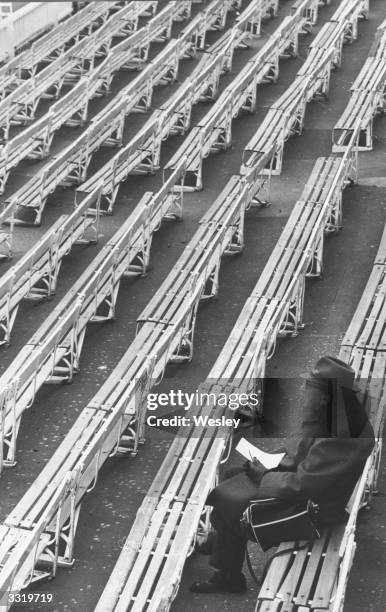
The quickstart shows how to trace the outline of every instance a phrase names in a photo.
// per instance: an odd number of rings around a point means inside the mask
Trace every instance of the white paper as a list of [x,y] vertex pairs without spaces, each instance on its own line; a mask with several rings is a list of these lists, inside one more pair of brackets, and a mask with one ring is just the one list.
[[251,459],[255,458],[268,470],[276,468],[285,456],[285,453],[277,453],[273,454],[263,451],[252,444],[247,440],[245,438],[241,438],[235,449],[237,451],[247,459],[251,460]]

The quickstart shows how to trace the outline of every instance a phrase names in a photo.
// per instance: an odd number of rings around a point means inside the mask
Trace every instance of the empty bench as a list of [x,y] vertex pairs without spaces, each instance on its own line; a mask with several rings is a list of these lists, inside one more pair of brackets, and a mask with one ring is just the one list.
[[147,193],[130,216],[109,242],[104,246],[84,272],[49,315],[36,333],[26,343],[1,377],[1,388],[6,390],[2,405],[4,464],[13,465],[15,460],[16,442],[20,420],[24,411],[31,405],[40,387],[46,382],[57,383],[71,380],[78,368],[87,324],[91,322],[104,322],[114,318],[117,295],[122,278],[145,274],[148,265],[152,234],[158,229],[163,218],[176,218],[181,216],[181,194],[174,192],[175,183],[181,179],[184,170],[182,165],[157,194]]
[[386,36],[383,23],[377,30],[375,40],[369,55],[356,79],[351,87],[351,94],[350,99],[343,113],[335,125],[333,132],[333,151],[344,151],[347,145],[355,125],[359,121],[361,125],[361,132],[359,141],[357,146],[359,151],[371,150],[373,146],[373,121],[375,116],[384,112],[384,90],[386,82],[386,69],[385,65],[386,51]]
[[0,345],[9,344],[12,330],[21,301],[26,299],[36,301],[53,296],[55,293],[57,281],[63,257],[69,253],[74,244],[88,244],[97,242],[98,238],[100,187],[81,202],[70,215],[62,215],[35,245],[12,267],[0,277],[0,328],[1,332]]

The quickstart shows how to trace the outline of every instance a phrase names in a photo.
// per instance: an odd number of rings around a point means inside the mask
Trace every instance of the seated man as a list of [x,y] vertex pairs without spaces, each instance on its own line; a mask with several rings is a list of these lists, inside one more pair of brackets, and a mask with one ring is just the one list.
[[245,555],[246,543],[241,530],[240,518],[252,500],[275,498],[286,501],[293,506],[294,502],[303,503],[310,499],[319,506],[318,523],[320,527],[341,523],[347,519],[346,507],[357,481],[374,446],[374,432],[368,420],[365,408],[354,387],[355,374],[353,369],[341,360],[333,357],[322,357],[307,379],[300,436],[295,440],[290,438],[286,444],[286,454],[278,468],[268,471],[259,463],[246,462],[239,472],[221,482],[208,496],[207,504],[213,506],[211,521],[215,531],[212,550],[211,564],[216,570],[207,581],[193,583],[190,590],[197,593],[231,592],[240,593],[246,591],[246,582],[242,570]]

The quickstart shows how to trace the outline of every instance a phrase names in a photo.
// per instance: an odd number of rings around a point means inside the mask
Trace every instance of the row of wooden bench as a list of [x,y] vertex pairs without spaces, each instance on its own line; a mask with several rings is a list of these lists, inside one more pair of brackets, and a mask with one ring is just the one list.
[[[384,333],[385,316],[383,312],[385,272],[384,265],[385,261],[386,235],[385,230],[368,283],[341,346],[339,357],[352,365],[356,372],[358,383],[371,397],[370,417],[376,436],[376,445],[347,507],[350,514],[346,524],[323,532],[321,540],[307,546],[298,554],[293,552],[293,543],[286,543],[279,547],[280,556],[274,560],[260,590],[255,612],[277,612],[284,609],[290,612],[329,610],[333,612],[342,612],[346,587],[356,548],[356,526],[359,510],[370,501],[376,488],[382,444],[382,434],[386,399],[384,394],[386,371],[386,359]],[[353,156],[357,155],[358,144],[363,126],[359,113],[352,130],[345,140],[352,150]],[[382,46],[383,27],[377,34],[374,52]],[[351,140],[356,133],[356,144]],[[354,157],[351,168],[355,171]],[[285,555],[286,548],[291,550]]]
[[[216,481],[216,469],[226,449],[227,432],[220,428],[215,432],[186,427],[179,431],[139,511],[135,522],[112,575],[96,608],[97,612],[136,610],[168,610],[176,592],[185,559],[191,550],[200,524],[206,522],[202,512],[208,492]],[[280,245],[281,256],[291,250],[295,254],[284,266],[277,250],[277,263],[270,261],[265,270],[275,271],[276,281],[262,280],[246,310],[251,309],[256,298],[260,303],[263,327],[257,327],[256,320],[238,320],[233,336],[226,345],[210,374],[208,382],[200,391],[219,392],[228,390],[210,381],[229,381],[230,390],[240,389],[240,381],[251,379],[255,382],[264,375],[266,359],[273,351],[272,327],[280,301],[291,295],[296,312],[288,318],[288,309],[281,322],[281,332],[295,334],[301,322],[297,317],[302,308],[302,295],[291,293],[291,272],[314,275],[321,273],[322,239],[320,229],[328,231],[339,229],[341,225],[341,191],[347,184],[356,181],[356,146],[359,130],[358,124],[349,146],[349,153],[342,158],[334,156],[318,161],[303,194],[308,203],[299,202],[282,235]],[[353,552],[356,516],[363,500],[363,492],[374,486],[380,444],[369,460],[352,500],[350,518],[345,528],[325,532],[320,540],[296,556],[292,553],[275,560],[263,585],[257,610],[305,610],[330,609],[333,595],[332,610],[340,610]],[[367,368],[357,373],[368,380],[374,373],[374,383],[378,377],[384,386],[386,362],[382,353],[372,362],[367,358]],[[382,404],[375,394],[375,411],[379,421],[372,419],[378,435]],[[260,294],[261,288],[270,295],[263,304]],[[202,414],[202,408],[196,406],[191,414]],[[243,337],[252,337],[252,342],[244,344]],[[222,412],[218,408],[215,417]],[[209,412],[214,415],[212,405]]]
[[[181,155],[188,159],[186,189],[191,190],[202,189],[202,167],[204,159],[212,152],[226,149],[230,147],[232,139],[232,120],[243,110],[254,112],[256,105],[256,94],[258,85],[265,82],[276,80],[278,76],[279,57],[297,53],[298,39],[299,34],[312,26],[312,22],[307,20],[314,15],[306,10],[316,5],[318,0],[303,0],[296,9],[292,16],[286,18],[267,42],[247,64],[244,68],[224,91],[213,107],[191,131],[181,146],[165,166],[165,173],[172,171]],[[270,134],[270,130],[264,132]]]
[[[197,307],[200,300],[213,295],[216,289],[216,274],[222,254],[238,252],[242,247],[242,219],[245,208],[246,183],[240,191],[237,177],[231,190],[217,200],[202,221],[196,234],[164,285],[165,291],[157,293],[138,321],[139,326],[136,337],[115,369],[82,413],[62,443],[30,489],[0,527],[4,535],[2,539],[0,581],[2,588],[16,590],[28,580],[39,579],[43,576],[55,574],[57,566],[72,563],[73,543],[81,499],[86,491],[94,487],[99,471],[107,457],[118,452],[136,452],[138,444],[143,438],[146,411],[143,403],[147,390],[162,377],[167,362],[191,359],[192,328]],[[74,289],[71,302],[67,301],[67,310],[71,311],[82,307],[74,303]],[[106,247],[98,259],[98,270],[107,255]],[[39,564],[49,562],[50,571],[39,571]],[[50,327],[57,315],[57,310],[43,327]],[[121,264],[117,261],[115,267],[118,282]],[[55,526],[50,542],[44,537]],[[52,497],[52,490],[59,490],[61,495]],[[127,224],[117,233],[122,237]],[[176,192],[173,197],[181,198],[181,192]],[[29,554],[32,549],[38,554],[34,557]],[[32,539],[23,531],[31,531]],[[12,578],[8,570],[13,567]],[[8,423],[6,410],[4,422]],[[16,535],[23,536],[16,542]],[[127,271],[128,257],[125,261]]]
[[[213,440],[209,431],[202,436],[193,431],[190,439],[187,431],[182,431],[180,436],[173,444],[155,482],[138,514],[135,524],[113,575],[107,586],[97,610],[105,610],[147,609],[152,610],[168,609],[178,583],[185,557],[191,548],[191,544],[201,517],[201,511],[208,489],[216,478],[216,468],[225,446],[225,431],[223,436],[217,431]],[[234,177],[220,197],[231,202],[233,186],[243,184],[245,190],[245,207],[249,206],[251,195],[248,189],[248,183],[239,177]],[[228,357],[240,353],[240,347],[228,345],[226,353]],[[254,373],[244,368],[247,358],[240,369],[238,378],[249,377]],[[336,199],[329,196],[331,214],[326,215],[326,221],[331,219]],[[150,308],[141,316],[149,320],[154,313]],[[207,384],[206,391],[219,391],[218,387]],[[347,157],[341,166],[352,169]],[[219,381],[225,376],[218,377],[212,372],[210,377]],[[340,165],[336,175],[341,178],[343,171]],[[343,187],[336,178],[335,189]],[[206,476],[199,482],[197,475]],[[167,292],[165,285],[159,294]],[[328,171],[323,178],[328,182]],[[255,340],[253,351],[257,349]],[[183,462],[179,464],[179,458],[183,458]]]
[[353,22],[357,23],[358,19],[367,15],[360,3],[352,0],[343,3],[334,14],[331,20],[324,25],[310,45],[308,57],[298,72],[294,81],[287,90],[269,109],[263,121],[244,149],[240,173],[247,175],[251,172],[270,176],[281,173],[285,141],[294,134],[300,134],[303,129],[306,104],[316,96],[327,98],[329,89],[331,70],[340,65],[343,43],[347,40],[351,40],[353,35],[357,35],[357,27],[353,28]]
[[[82,437],[85,442],[93,424],[97,432],[95,443],[99,446],[102,441],[102,447],[98,453],[98,458],[95,466],[95,452],[90,448],[85,447],[80,459],[84,473],[75,470],[69,478],[66,474],[66,465],[70,465],[73,458],[65,452],[67,463],[64,467],[55,461],[58,472],[58,482],[64,476],[65,484],[58,487],[52,482],[48,489],[44,486],[44,495],[34,507],[34,518],[29,511],[28,499],[23,518],[18,515],[17,509],[2,528],[2,568],[5,588],[10,587],[10,579],[14,587],[21,588],[29,581],[47,575],[46,571],[40,572],[36,567],[36,559],[50,564],[52,572],[56,571],[58,556],[59,539],[63,536],[66,550],[62,556],[63,563],[71,559],[74,532],[78,510],[74,510],[76,503],[93,480],[99,468],[109,453],[115,450],[125,426],[125,414],[106,421],[106,410],[104,404],[98,414],[91,408],[96,418],[90,421],[90,411],[85,411],[81,426],[76,427],[76,438]],[[174,328],[169,343],[169,354],[178,353],[186,328],[186,317],[190,317],[189,311],[181,319],[181,335],[176,337]],[[167,334],[158,332],[159,338],[156,354],[160,354],[160,342],[168,348]],[[32,531],[28,533],[23,532],[26,526],[31,524],[26,515],[30,515],[34,525]],[[126,382],[121,376],[122,367],[111,382]],[[49,531],[54,528],[54,535],[48,539],[40,530]],[[173,197],[173,208],[182,196],[180,192]],[[15,561],[21,563],[20,571],[15,575]],[[111,443],[114,427],[117,438],[111,448]],[[138,392],[142,390],[137,385],[134,396],[138,399]],[[162,360],[161,353],[160,364],[162,370],[167,360]],[[146,362],[144,374],[148,375],[149,366]],[[80,304],[75,304],[73,310],[80,310]],[[69,439],[71,449],[77,446]],[[129,415],[126,421],[130,422],[134,419]],[[34,339],[41,344],[37,335]],[[229,235],[230,242],[234,230]],[[57,491],[51,496],[54,487]],[[25,543],[28,549],[22,550]],[[102,259],[108,254],[104,251]],[[171,182],[171,178],[162,190]],[[58,375],[63,377],[63,370]],[[10,575],[9,568],[13,568]],[[144,342],[138,341],[141,346]],[[118,421],[118,430],[115,426]],[[50,365],[52,374],[52,361]],[[56,312],[53,316],[57,319]],[[128,408],[124,403],[123,408]],[[107,454],[105,448],[109,449]],[[86,454],[89,460],[88,465]],[[48,502],[47,507],[43,506]]]
[[372,454],[369,458],[348,505],[349,517],[346,524],[324,530],[321,539],[309,544],[296,554],[293,550],[294,543],[282,544],[278,549],[281,555],[273,560],[259,593],[256,612],[303,611],[301,612],[328,610],[332,612],[342,612],[346,587],[356,548],[356,537],[358,514],[362,506],[367,508],[376,489],[381,455],[386,402],[385,388],[386,378],[385,327],[385,315],[379,307],[380,303],[385,301],[385,270],[386,228],[367,284],[341,346],[339,357],[352,365],[356,373],[357,384],[369,397],[369,418],[376,434],[376,443]]
[[79,203],[70,215],[62,215],[33,247],[12,267],[0,277],[0,328],[1,332],[0,345],[9,344],[14,323],[21,301],[26,299],[36,301],[55,295],[57,281],[63,257],[69,253],[74,244],[89,244],[98,242],[100,196],[102,187],[98,187],[95,191],[91,193]]
[[93,30],[104,23],[108,18],[111,11],[115,11],[121,3],[116,1],[110,2],[102,1],[100,2],[91,2],[79,12],[64,21],[39,38],[26,50],[5,63],[0,69],[0,100],[6,96],[26,78],[33,76],[41,65],[55,60],[67,51],[68,47],[76,43],[83,37],[92,34]]
[[[44,383],[70,381],[78,368],[86,327],[89,322],[101,322],[113,319],[115,315],[115,306],[121,279],[125,277],[145,274],[149,261],[152,236],[164,218],[180,218],[182,214],[181,193],[175,191],[175,185],[183,180],[184,166],[183,162],[157,194],[146,193],[136,208],[109,242],[102,248],[79,278],[49,315],[41,327],[26,343],[1,377],[0,388],[4,390],[2,410],[3,422],[2,433],[5,462],[12,465],[15,460],[16,439],[22,414],[32,403],[38,390]],[[36,283],[45,277],[55,285],[61,258],[65,253],[74,234],[67,231],[57,249],[57,266],[49,262],[50,252],[44,240],[39,244],[16,267],[14,292],[11,284],[9,293],[3,296],[9,299],[8,304],[2,304],[2,309],[14,319],[18,303],[32,291],[39,299],[43,293],[34,288]],[[68,226],[77,214],[76,209],[74,215],[62,221],[63,227]],[[36,268],[28,283],[31,259],[35,262]],[[91,205],[90,197],[80,204],[81,209]],[[55,233],[59,231],[58,222],[53,229]],[[100,190],[93,198],[100,196]]]
[[360,119],[361,123],[361,138],[358,145],[360,151],[372,150],[373,144],[373,121],[376,115],[384,113],[385,107],[386,65],[386,34],[385,29],[386,21],[378,27],[376,39],[376,46],[373,45],[369,55],[360,72],[351,87],[351,96],[349,102],[334,128],[333,135],[333,151],[343,151],[352,131],[354,122]]
[[[10,198],[5,203],[5,208],[1,214],[0,221],[10,220],[10,231],[1,230],[0,237],[4,248],[2,256],[11,256],[12,231],[14,223],[33,224],[39,225],[48,196],[60,185],[68,185],[80,183],[85,180],[87,169],[93,153],[101,146],[118,146],[122,144],[122,135],[126,116],[131,112],[145,112],[151,107],[153,88],[160,83],[169,83],[176,78],[179,59],[195,55],[200,48],[197,44],[197,33],[200,32],[200,41],[205,41],[202,33],[204,27],[212,28],[212,21],[207,17],[210,9],[218,10],[218,0],[214,0],[206,9],[197,15],[195,28],[186,28],[177,39],[170,41],[169,45],[150,62],[147,67],[106,106],[91,122],[89,126],[80,137],[56,156]],[[190,119],[190,107],[201,99],[209,99],[216,95],[220,76],[224,64],[225,50],[221,49],[217,54],[210,54],[211,61],[204,67],[200,63],[185,87],[181,87],[170,102],[174,107],[172,120],[169,124],[170,133],[180,132],[187,127],[186,117]],[[254,0],[255,5],[262,0]],[[160,109],[165,110],[165,104]],[[94,186],[99,181],[93,181]],[[221,3],[223,11],[225,5]]]
[[51,98],[58,99],[63,85],[72,84],[94,69],[96,56],[108,54],[113,38],[119,36],[130,36],[137,28],[139,16],[154,14],[156,6],[156,2],[151,1],[147,2],[131,2],[118,11],[90,36],[84,38],[34,76],[21,82],[0,104],[0,142],[4,145],[9,139],[11,124],[29,124],[35,117],[35,113],[41,98]]
[[261,2],[250,2],[243,12],[237,16],[232,27],[227,30],[210,48],[205,50],[205,54],[202,57],[199,65],[195,71],[197,75],[206,69],[212,58],[221,55],[222,59],[222,71],[229,72],[232,68],[233,56],[235,48],[247,48],[249,45],[249,40],[254,38],[260,36],[262,20],[270,16],[273,17],[277,16],[279,0],[261,0]]
[[[218,52],[209,54],[210,60],[206,59],[198,65],[194,72],[180,87],[170,99],[155,111],[140,131],[111,159],[85,183],[80,186],[78,190],[82,192],[91,192],[96,184],[103,182],[103,196],[107,204],[104,210],[111,215],[120,184],[126,179],[129,174],[143,174],[153,173],[158,169],[162,142],[172,134],[183,134],[189,126],[192,107],[201,99],[210,100],[217,95],[219,79],[224,69],[224,57],[227,57],[227,48],[222,46]],[[182,49],[184,53],[186,37],[184,31],[180,38],[169,45],[181,50],[180,39],[183,43]],[[122,101],[116,109],[120,110],[124,105],[127,109],[129,98],[123,91]],[[170,50],[165,49],[165,56],[170,63]],[[261,0],[256,0],[255,4],[260,4]],[[189,37],[192,32],[189,27]],[[232,6],[231,2],[228,7]]]
[[[122,142],[122,135],[126,116],[131,112],[144,112],[151,107],[153,88],[160,83],[169,82],[170,78],[170,52],[177,53],[177,58],[182,57],[191,41],[184,38],[184,47],[181,51],[178,40],[173,41],[146,66],[140,74],[127,86],[121,90],[105,108],[93,118],[88,127],[73,143],[60,152],[53,158],[33,177],[5,202],[5,208],[1,216],[1,222],[9,218],[17,223],[32,224],[40,224],[46,201],[49,195],[60,185],[65,186],[73,184],[78,184],[85,180],[87,169],[92,156],[101,146],[120,146]],[[11,241],[11,230],[7,235],[8,245]],[[172,76],[173,80],[177,73]]]
[[[181,334],[176,340],[168,325],[162,336],[162,347],[154,341],[153,330],[149,337],[150,324],[156,334],[162,327],[159,321],[153,325],[149,320],[142,325],[137,338],[141,347],[156,347],[163,360],[158,360],[158,371],[148,362],[144,365],[132,367],[125,386],[126,365],[123,359],[118,367],[120,372],[108,379],[108,384],[83,414],[82,422],[72,429],[66,443],[67,453],[57,455],[35,483],[34,491],[30,490],[3,526],[5,538],[4,552],[5,584],[10,588],[22,584],[27,577],[38,577],[31,570],[32,551],[42,553],[41,559],[52,563],[52,568],[56,568],[58,558],[54,549],[43,535],[40,546],[36,537],[39,528],[53,527],[53,520],[57,519],[55,534],[51,541],[51,545],[56,545],[63,534],[67,547],[62,561],[69,562],[72,557],[73,536],[76,525],[76,503],[90,483],[94,483],[97,472],[112,448],[117,450],[123,427],[131,421],[117,418],[111,406],[111,388],[115,390],[116,407],[120,404],[120,409],[128,408],[130,396],[132,412],[133,398],[147,388],[151,369],[153,378],[158,378],[167,361],[161,349],[173,337],[174,346],[167,356],[181,357],[180,349],[186,347],[184,340],[190,327],[192,311],[192,301],[188,299],[180,306],[179,319]],[[148,609],[161,610],[169,606],[179,572],[181,556],[190,546],[206,495],[197,476],[203,477],[199,465],[205,470],[205,482],[214,482],[217,465],[225,444],[226,431],[223,436],[212,442],[205,436],[186,441],[184,437],[176,441],[183,447],[186,443],[194,452],[196,444],[202,453],[199,457],[202,461],[194,461],[192,469],[190,461],[184,461],[178,473],[170,469],[164,471],[165,479],[172,479],[179,491],[178,500],[164,498],[164,506],[174,503],[159,543],[160,549],[168,552],[164,585],[153,590],[154,582],[164,555],[154,555],[148,574],[153,580],[139,582],[134,574],[124,594],[130,596],[130,587],[140,591],[136,596],[133,609],[143,609],[151,591],[152,600]],[[82,442],[90,440],[82,455],[84,472],[76,470],[67,478],[67,470],[73,466],[78,466],[76,444],[82,429]],[[188,531],[192,537],[185,539],[181,548],[181,540],[175,540],[169,550],[169,541],[178,526],[179,535]],[[136,393],[128,394],[127,383],[136,373],[139,379]],[[23,572],[11,575],[10,570],[15,561],[23,565]],[[90,441],[94,439],[94,431],[98,431],[99,453],[95,454],[95,448]],[[184,508],[184,502],[192,484],[193,488],[189,508]],[[49,494],[63,481],[56,497],[50,503]],[[128,351],[126,358],[133,360],[133,354],[137,358],[138,351]],[[148,540],[152,545],[156,530],[153,523],[153,531]],[[35,527],[27,534],[22,530],[29,527],[33,522]],[[186,481],[181,480],[181,476],[187,469],[189,473]],[[155,509],[149,505],[145,518]],[[47,476],[51,483],[47,489]],[[100,407],[99,415],[96,406]],[[189,358],[189,354],[182,357]]]
[[[301,197],[288,221],[276,247],[212,369],[207,380],[198,390],[203,393],[253,393],[264,378],[266,362],[273,352],[278,336],[297,333],[302,324],[304,282],[307,275],[321,274],[323,231],[337,230],[340,226],[339,204],[342,191],[346,185],[356,180],[355,140],[344,157],[321,158],[317,162]],[[186,557],[192,551],[196,537],[207,527],[206,496],[216,481],[219,462],[224,459],[232,431],[224,427],[199,428],[192,425],[179,430],[156,477],[137,514],[136,519],[96,609],[99,612],[135,610],[167,610],[176,594]],[[235,184],[244,185],[246,208],[253,195],[245,178],[233,177],[222,194],[225,199],[232,199],[230,193]],[[197,405],[189,410],[189,415],[222,416],[224,408],[212,406],[206,407]]]
[[116,70],[127,67],[133,69],[147,60],[142,51],[148,49],[152,41],[165,40],[170,36],[172,22],[185,16],[190,5],[191,0],[176,3],[175,0],[168,3],[163,10],[150,20],[148,24],[112,48],[110,53],[102,63],[86,77],[82,78],[76,86],[50,107],[48,113],[12,139],[0,150],[0,193],[4,192],[5,187],[10,171],[26,158],[33,159],[42,159],[48,155],[55,133],[64,124],[72,126],[83,125],[87,117],[89,100],[103,92],[108,91],[111,80]]

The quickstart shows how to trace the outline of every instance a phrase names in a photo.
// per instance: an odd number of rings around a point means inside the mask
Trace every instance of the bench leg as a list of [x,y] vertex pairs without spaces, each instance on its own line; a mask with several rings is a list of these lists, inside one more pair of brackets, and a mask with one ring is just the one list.
[[318,240],[318,242],[312,254],[310,262],[309,267],[306,274],[307,278],[320,278],[323,273],[323,245],[324,241],[323,236],[324,236],[323,231]]
[[207,541],[209,535],[213,528],[211,527],[210,518],[212,508],[208,506],[204,506],[200,517],[199,522],[195,536],[192,542],[189,550],[187,556],[191,556],[195,550],[196,544],[197,543],[201,544]]
[[9,231],[5,231],[4,228],[0,228],[0,261],[2,260],[11,259],[13,256],[12,244],[13,240],[13,225],[14,227],[13,217],[6,222],[9,223],[10,227]]
[[269,170],[265,169],[263,171],[264,175],[270,173],[270,174],[276,176],[280,175],[282,170],[283,159],[284,139],[283,142],[278,144],[272,159],[272,163]]
[[211,74],[211,79],[206,90],[199,96],[199,101],[210,102],[215,101],[218,94],[219,87],[220,81],[220,67],[216,67],[216,68],[212,75]]
[[188,316],[181,334],[180,342],[176,350],[171,356],[169,360],[170,363],[190,362],[193,357],[193,347],[195,327],[198,305],[197,301],[193,306],[191,312]]
[[199,166],[196,168],[187,168],[185,177],[185,181],[183,186],[180,188],[185,191],[198,191],[203,189],[202,170],[202,161],[200,158],[199,162]]
[[19,303],[13,308],[11,308],[10,301],[12,292],[12,288],[8,295],[8,300],[5,314],[0,321],[0,346],[9,345],[10,341],[11,332],[19,309]]
[[279,77],[279,56],[277,53],[273,61],[267,63],[268,65],[268,69],[262,81],[263,84],[268,83],[276,83]]
[[146,369],[141,375],[135,395],[134,414],[133,407],[130,402],[125,409],[129,410],[123,414],[119,427],[116,446],[108,456],[112,457],[118,454],[129,454],[134,457],[137,454],[139,445],[145,444],[145,428],[147,412],[146,406],[147,396],[152,386],[156,383],[153,378],[155,358],[150,359],[148,358],[146,364]]
[[199,299],[203,301],[211,299],[218,295],[219,281],[219,276],[221,260],[221,253],[218,253],[219,259],[215,266],[213,270],[210,274],[208,278],[205,287]]
[[[182,220],[183,216],[183,180],[182,178],[181,185],[182,188],[176,190],[176,186],[169,196],[166,201],[166,208],[162,218],[165,219],[178,220]],[[156,231],[159,226],[154,230]]]
[[298,280],[298,281],[289,305],[285,320],[282,323],[279,333],[279,337],[287,336],[296,337],[301,329],[304,327],[303,320],[304,295],[305,293],[305,279],[302,275]]
[[240,212],[240,216],[238,220],[235,224],[232,229],[232,235],[228,245],[224,251],[224,255],[231,255],[238,254],[243,251],[244,245],[244,235],[245,211],[244,206]]
[[373,452],[373,463],[369,472],[365,490],[364,501],[367,508],[369,508],[373,495],[378,494],[378,489],[377,487],[381,463],[383,441],[382,437],[376,439],[376,443]]
[[259,174],[256,182],[253,188],[253,196],[250,204],[251,206],[266,207],[270,205],[271,176],[271,172],[265,174]]
[[5,163],[0,171],[0,194],[3,194],[5,190],[6,184],[9,177],[10,171],[5,169]]
[[[110,285],[108,294],[103,297],[98,299],[98,288],[96,289],[95,300],[97,304],[96,309],[93,316],[90,318],[89,323],[95,324],[104,323],[115,319],[115,315],[116,303],[120,284],[120,280],[115,277],[115,269],[111,272],[111,277],[109,280]],[[100,314],[102,310],[103,314]]]
[[188,106],[182,109],[182,111],[176,112],[174,115],[165,140],[171,135],[184,135],[190,127],[191,119],[192,106],[188,104]]
[[[55,577],[58,567],[66,568],[71,567],[74,563],[74,543],[80,508],[80,505],[76,506],[76,493],[77,485],[75,480],[72,484],[70,489],[58,510],[55,518],[52,522],[52,531],[48,529],[46,533],[51,537],[36,562],[36,569],[49,566],[51,577]],[[67,520],[63,515],[64,507],[69,514]],[[40,580],[41,578],[38,574],[35,580]],[[66,506],[69,505],[69,510]]]
[[326,233],[330,233],[339,231],[343,227],[342,220],[342,192],[339,190],[338,194],[333,198],[330,209],[329,213],[329,217],[326,224],[325,231]]
[[150,253],[152,241],[152,235],[150,232],[150,227],[149,222],[143,229],[141,239],[141,245],[136,255],[128,265],[124,273],[124,278],[129,278],[135,276],[146,276],[150,261]]
[[[18,432],[20,424],[20,417],[17,419],[16,412],[16,408],[18,388],[18,383],[14,382],[7,386],[0,395],[0,475],[2,470],[3,466],[12,467],[16,466],[16,444]],[[5,419],[6,415],[12,415],[8,420],[8,428],[6,431],[6,423]]]
[[151,108],[152,104],[152,100],[154,89],[154,85],[152,79],[149,79],[145,85],[145,91],[142,92],[134,106],[133,106],[129,112],[136,113],[147,113]]
[[84,217],[83,222],[83,230],[80,236],[75,240],[75,244],[87,245],[92,244],[97,244],[99,237],[99,219],[100,217],[98,208],[94,209],[89,209]]

